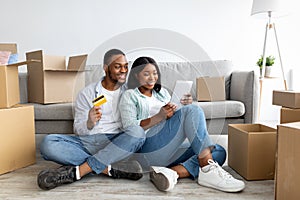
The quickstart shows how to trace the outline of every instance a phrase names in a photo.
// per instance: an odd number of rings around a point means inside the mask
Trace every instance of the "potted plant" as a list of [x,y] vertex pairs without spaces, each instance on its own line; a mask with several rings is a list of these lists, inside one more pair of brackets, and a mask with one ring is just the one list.
[[[271,56],[267,56],[266,59],[266,61],[265,76],[268,77],[270,76],[271,68],[271,67],[274,63],[275,61],[275,57],[270,55]],[[256,64],[260,67],[260,77],[262,77],[262,69],[263,61],[263,57],[261,54],[261,56],[257,62]]]

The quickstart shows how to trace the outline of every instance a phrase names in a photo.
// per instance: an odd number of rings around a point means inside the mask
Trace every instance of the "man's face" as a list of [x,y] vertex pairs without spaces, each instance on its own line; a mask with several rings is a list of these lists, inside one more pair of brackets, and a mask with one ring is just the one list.
[[104,68],[107,78],[114,83],[119,84],[123,84],[126,82],[126,78],[128,71],[128,64],[127,60],[125,56],[120,54],[121,55],[115,55],[111,57],[110,62],[107,66],[106,64]]

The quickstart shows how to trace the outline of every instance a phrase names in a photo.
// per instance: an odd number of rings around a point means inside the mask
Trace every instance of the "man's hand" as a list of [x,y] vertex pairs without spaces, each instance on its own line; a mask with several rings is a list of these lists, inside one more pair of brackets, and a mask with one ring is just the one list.
[[94,107],[90,109],[88,117],[87,126],[88,129],[91,130],[101,118],[102,115],[101,108],[97,106],[94,106]]
[[176,110],[177,106],[176,105],[171,103],[168,103],[160,109],[159,115],[162,116],[163,116],[164,119],[168,119],[171,118]]
[[180,99],[180,103],[184,105],[192,104],[193,100],[192,96],[189,92],[189,94],[186,94]]

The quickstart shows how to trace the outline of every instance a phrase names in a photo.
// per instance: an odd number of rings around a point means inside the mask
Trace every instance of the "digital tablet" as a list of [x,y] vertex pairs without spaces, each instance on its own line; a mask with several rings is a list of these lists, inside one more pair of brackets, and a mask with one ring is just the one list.
[[172,103],[176,104],[178,109],[183,105],[180,103],[180,99],[186,94],[191,92],[192,84],[193,86],[193,81],[177,80],[175,84],[175,85],[171,99],[171,103]]

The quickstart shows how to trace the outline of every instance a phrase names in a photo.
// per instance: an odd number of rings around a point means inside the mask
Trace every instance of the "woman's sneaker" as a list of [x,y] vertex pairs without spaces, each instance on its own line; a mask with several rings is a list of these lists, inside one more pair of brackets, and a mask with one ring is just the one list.
[[236,179],[221,167],[217,163],[210,159],[208,161],[208,165],[201,168],[199,168],[199,171],[198,184],[204,186],[213,188],[221,191],[228,192],[238,192],[244,189],[245,185],[243,181]]
[[174,170],[164,167],[151,166],[150,169],[150,179],[158,190],[163,191],[169,191],[173,189],[177,182],[178,176],[177,172],[174,171]]

